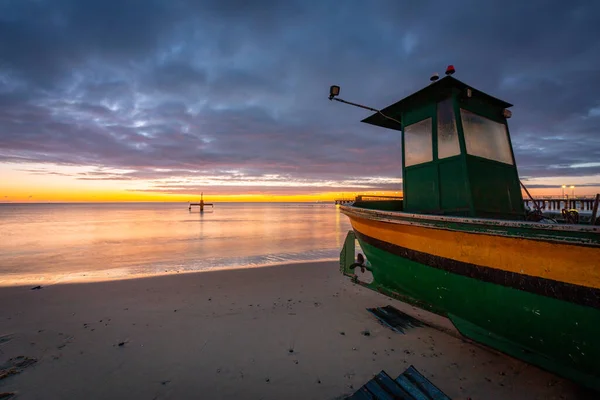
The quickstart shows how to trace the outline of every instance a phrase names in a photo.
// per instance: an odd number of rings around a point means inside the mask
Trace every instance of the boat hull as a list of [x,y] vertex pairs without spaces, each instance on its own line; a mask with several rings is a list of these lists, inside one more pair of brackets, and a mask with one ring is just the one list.
[[444,229],[440,226],[412,221],[397,224],[379,215],[369,218],[359,213],[353,213],[351,207],[344,211],[349,216],[358,241],[371,265],[374,279],[372,288],[418,306],[448,317],[462,334],[471,339],[600,391],[600,347],[597,342],[600,332],[600,250],[593,243],[594,237],[581,246],[569,241],[530,240],[521,235],[510,237],[487,232],[483,229]]

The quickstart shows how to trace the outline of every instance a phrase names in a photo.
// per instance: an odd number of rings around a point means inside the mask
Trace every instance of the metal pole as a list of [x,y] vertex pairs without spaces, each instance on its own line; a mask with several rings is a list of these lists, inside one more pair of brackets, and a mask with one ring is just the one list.
[[595,225],[596,221],[596,216],[600,200],[600,194],[596,194],[596,195],[593,208],[591,221],[591,225]]
[[402,126],[401,122],[397,120],[382,113],[380,110],[366,106],[351,102],[342,99],[331,97],[330,96],[330,100],[335,100],[339,102],[355,106],[361,108],[376,112],[378,113],[385,118],[390,120],[396,123],[401,126]]
[[536,200],[532,197],[528,190],[523,183],[519,180],[520,183],[522,187],[525,191],[529,197],[533,202],[535,206],[539,211],[540,207]]
[[354,103],[337,98],[333,98],[332,100],[336,100],[336,101],[351,105],[365,109],[376,112],[380,112],[380,110],[366,106],[361,105],[356,103]]

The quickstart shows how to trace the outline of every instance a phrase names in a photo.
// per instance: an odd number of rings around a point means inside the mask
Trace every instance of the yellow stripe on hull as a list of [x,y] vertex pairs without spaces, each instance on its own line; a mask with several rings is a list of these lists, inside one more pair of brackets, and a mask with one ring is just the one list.
[[385,242],[413,250],[468,263],[572,284],[595,288],[600,288],[600,250],[596,248],[554,243],[518,238],[511,238],[479,233],[469,233],[376,221],[350,216],[351,223],[354,229],[363,234]]

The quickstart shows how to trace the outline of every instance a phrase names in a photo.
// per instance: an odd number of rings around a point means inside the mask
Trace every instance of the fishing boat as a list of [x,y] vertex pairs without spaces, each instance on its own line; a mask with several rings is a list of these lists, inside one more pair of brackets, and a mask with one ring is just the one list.
[[[349,232],[340,256],[340,271],[358,283],[384,294],[447,317],[461,334],[468,338],[572,380],[600,392],[600,229],[599,225],[558,223],[547,219],[537,210],[529,211],[525,206],[507,122],[512,105],[474,88],[453,77],[454,67],[449,66],[443,79],[432,78],[432,84],[381,110],[339,99],[340,86],[331,86],[329,99],[365,108],[375,112],[361,122],[401,132],[403,195],[401,199],[371,199],[359,196],[352,204],[340,206],[340,211],[349,217],[353,230]],[[372,272],[373,280],[369,284],[359,278],[360,270]],[[365,257],[356,258],[355,245],[356,239]]]

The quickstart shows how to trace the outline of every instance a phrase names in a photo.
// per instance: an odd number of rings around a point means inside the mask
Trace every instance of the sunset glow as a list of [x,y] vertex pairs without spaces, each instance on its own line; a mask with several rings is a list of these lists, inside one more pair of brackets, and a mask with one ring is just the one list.
[[[141,201],[187,201],[203,192],[217,201],[326,201],[351,192],[402,191],[401,133],[360,123],[371,111],[328,101],[329,85],[340,85],[342,97],[373,107],[386,107],[428,84],[431,72],[442,73],[448,64],[454,64],[457,78],[489,94],[515,104],[508,126],[521,179],[535,195],[562,195],[562,185],[575,186],[577,195],[592,195],[600,190],[599,134],[600,124],[596,70],[598,52],[594,50],[593,33],[598,25],[583,13],[572,12],[557,30],[554,18],[528,14],[529,10],[498,11],[478,5],[479,20],[488,22],[473,27],[471,17],[443,13],[434,17],[425,6],[415,6],[415,18],[407,16],[402,6],[371,7],[368,3],[354,5],[343,13],[332,13],[326,4],[301,3],[271,8],[248,6],[243,17],[228,6],[206,8],[195,3],[138,5],[115,2],[88,7],[81,3],[14,2],[0,5],[0,28],[5,27],[0,68],[0,202]],[[527,40],[498,34],[517,15],[523,18]]]
[[[272,176],[246,183],[243,179],[233,182],[229,178],[219,181],[219,177],[203,178],[188,177],[176,179],[168,178],[150,180],[138,179],[118,179],[118,175],[128,171],[104,171],[103,174],[112,174],[114,179],[105,179],[94,174],[95,169],[90,167],[69,167],[36,165],[5,164],[0,167],[3,176],[0,195],[0,202],[6,203],[73,202],[192,202],[198,200],[200,193],[204,193],[206,201],[223,202],[330,202],[336,199],[354,198],[358,195],[402,196],[401,179],[380,178],[360,179],[350,182],[309,180],[296,183]],[[564,195],[591,196],[600,191],[600,186],[590,185],[595,177],[548,177],[523,180],[532,195],[560,197]],[[398,189],[386,189],[384,185],[400,187]],[[566,188],[563,192],[562,185],[554,182],[565,182]],[[383,188],[376,186],[379,181]]]

